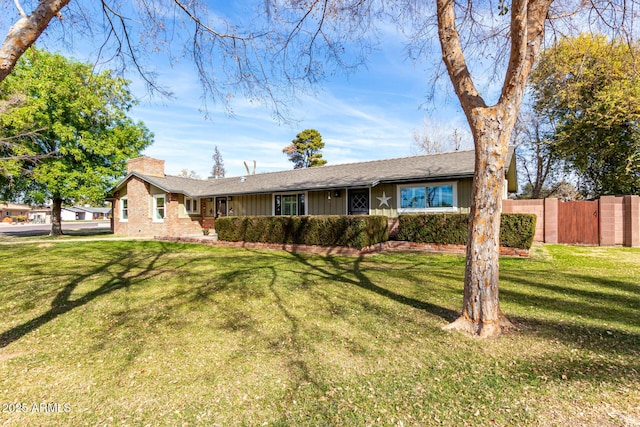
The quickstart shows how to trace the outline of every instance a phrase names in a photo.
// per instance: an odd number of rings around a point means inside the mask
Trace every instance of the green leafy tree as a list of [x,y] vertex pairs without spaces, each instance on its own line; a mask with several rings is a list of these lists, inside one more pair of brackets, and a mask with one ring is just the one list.
[[[6,198],[8,193],[6,190],[12,186],[14,176],[19,176],[22,172],[22,165],[26,162],[33,163],[50,156],[55,153],[34,153],[29,147],[22,143],[26,139],[32,139],[37,136],[39,129],[29,128],[26,123],[24,129],[12,129],[0,128],[0,186],[1,184],[0,197]],[[9,114],[16,108],[24,104],[25,100],[25,94],[17,93],[6,99],[0,99],[0,117]]]
[[290,161],[294,163],[294,169],[299,169],[304,168],[324,166],[327,162],[324,158],[323,160],[321,151],[324,147],[324,143],[320,134],[316,129],[307,129],[297,134],[293,142],[282,150],[287,155]]
[[552,138],[554,151],[570,165],[579,176],[579,187],[585,196],[593,196],[623,194],[636,194],[640,192],[640,79],[637,71],[640,64],[640,49],[637,43],[629,43],[620,39],[608,40],[605,36],[584,35],[574,38],[563,38],[558,44],[544,52],[531,76],[535,110],[553,119],[555,132]]
[[127,80],[113,76],[108,70],[94,75],[91,65],[68,60],[62,56],[35,49],[31,49],[25,54],[12,73],[0,86],[0,99],[9,99],[17,94],[24,94],[24,102],[0,117],[0,125],[6,134],[19,134],[24,128],[41,129],[37,134],[19,138],[16,143],[20,151],[32,155],[45,155],[36,162],[24,162],[20,166],[22,172],[19,177],[12,177],[13,183],[10,191],[31,201],[41,203],[46,200],[52,200],[52,235],[62,234],[60,212],[63,202],[72,203],[79,200],[102,202],[106,192],[126,170],[126,160],[139,155],[141,151],[152,143],[152,135],[142,122],[134,123],[126,114],[135,101],[129,93]]

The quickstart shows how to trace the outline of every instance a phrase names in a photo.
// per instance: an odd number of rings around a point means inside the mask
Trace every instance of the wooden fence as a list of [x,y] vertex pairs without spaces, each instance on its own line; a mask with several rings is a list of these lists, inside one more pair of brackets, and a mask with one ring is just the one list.
[[608,246],[619,245],[633,247],[640,247],[640,196],[604,196],[594,201],[582,201],[562,202],[554,198],[531,200],[503,200],[503,213],[532,213],[537,215],[536,233],[533,240],[541,242]]

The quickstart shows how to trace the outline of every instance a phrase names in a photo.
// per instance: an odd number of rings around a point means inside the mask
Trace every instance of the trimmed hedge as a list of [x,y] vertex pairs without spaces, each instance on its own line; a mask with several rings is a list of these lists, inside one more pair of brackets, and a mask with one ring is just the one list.
[[384,216],[335,216],[267,216],[233,217],[218,218],[215,222],[215,228],[219,239],[225,241],[236,241],[283,244],[298,244],[328,246],[343,246],[361,249],[374,244],[388,241],[388,218]]
[[506,214],[502,213],[501,220],[500,244],[505,247],[519,248],[526,249],[530,249],[533,243],[536,227],[536,222],[537,216],[534,214]]
[[[420,243],[444,244],[467,245],[469,214],[412,214],[399,216],[398,240]],[[524,249],[530,249],[532,245],[536,226],[536,216],[532,214],[501,214],[500,246]]]

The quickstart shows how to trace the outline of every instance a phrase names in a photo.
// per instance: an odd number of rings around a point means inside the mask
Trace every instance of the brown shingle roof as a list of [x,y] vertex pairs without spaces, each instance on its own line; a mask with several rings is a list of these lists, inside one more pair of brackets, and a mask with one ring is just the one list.
[[[135,175],[168,192],[184,194],[193,197],[204,197],[296,191],[364,187],[373,187],[381,183],[394,183],[414,181],[429,181],[455,179],[472,177],[474,172],[474,150],[469,150],[373,161],[334,165],[312,168],[263,173],[238,177],[203,180],[172,176],[159,177],[148,176],[133,172],[117,185],[115,189],[119,188],[130,175]],[[509,168],[514,149],[509,149],[507,164]]]

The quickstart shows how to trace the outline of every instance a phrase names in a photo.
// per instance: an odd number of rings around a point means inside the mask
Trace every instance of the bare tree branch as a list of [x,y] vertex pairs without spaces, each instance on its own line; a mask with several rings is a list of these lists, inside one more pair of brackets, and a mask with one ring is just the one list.
[[14,0],[14,3],[21,17],[26,18],[27,18],[27,16],[22,7],[19,0]]

